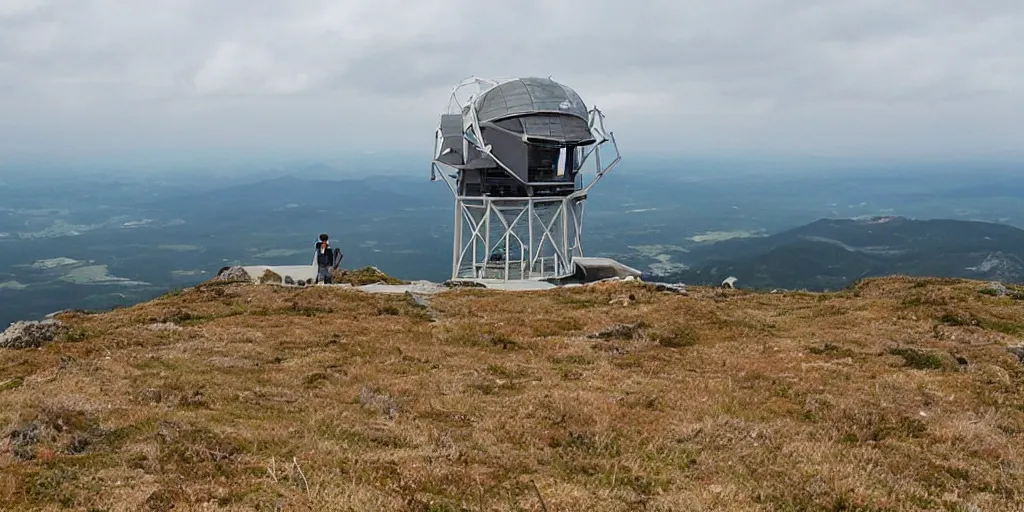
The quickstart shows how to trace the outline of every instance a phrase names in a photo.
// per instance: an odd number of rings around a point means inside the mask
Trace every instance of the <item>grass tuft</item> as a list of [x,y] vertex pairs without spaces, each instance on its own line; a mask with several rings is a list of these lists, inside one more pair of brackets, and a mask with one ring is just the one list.
[[655,330],[650,335],[653,340],[660,346],[670,348],[682,348],[694,346],[698,343],[700,336],[696,330],[688,326],[675,324]]
[[941,370],[946,367],[946,363],[944,359],[937,354],[918,350],[910,348],[890,348],[888,353],[902,358],[906,367],[921,370]]

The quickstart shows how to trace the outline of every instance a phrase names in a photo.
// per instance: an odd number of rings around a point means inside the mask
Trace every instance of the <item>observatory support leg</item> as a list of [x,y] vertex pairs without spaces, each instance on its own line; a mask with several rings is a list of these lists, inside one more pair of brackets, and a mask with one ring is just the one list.
[[583,257],[582,244],[582,231],[585,205],[585,201],[582,200],[571,203],[572,222],[573,232],[572,234],[573,244],[570,248],[570,257]]
[[572,257],[569,253],[569,225],[568,210],[571,206],[568,201],[563,200],[561,208],[562,224],[562,232],[561,234],[562,242],[561,246],[563,250],[564,257],[562,263],[563,266],[560,273],[567,273],[569,269],[570,261],[567,260]]
[[[490,198],[486,198],[485,201],[485,238],[484,242],[485,252],[483,256],[483,265],[479,267],[484,271],[484,277],[486,277],[486,265],[490,258],[491,248],[490,244],[491,226],[492,204]],[[479,271],[477,277],[480,278]]]
[[528,276],[532,277],[535,258],[534,233],[534,209],[532,201],[528,203],[528,220],[529,252],[528,256],[529,264]]
[[510,229],[506,229],[504,244],[505,243],[504,271],[504,280],[508,281],[509,276],[510,260],[510,255],[508,250],[510,243]]
[[455,205],[455,212],[453,240],[453,255],[452,280],[457,279],[462,258],[462,228],[464,221],[464,215],[462,201],[456,198]]

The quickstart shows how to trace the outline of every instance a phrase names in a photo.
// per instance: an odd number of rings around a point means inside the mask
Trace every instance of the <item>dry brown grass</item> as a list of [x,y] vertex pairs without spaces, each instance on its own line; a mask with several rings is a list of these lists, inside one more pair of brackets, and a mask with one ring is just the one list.
[[341,269],[332,269],[331,272],[332,281],[339,284],[343,283],[358,286],[381,283],[388,284],[406,284],[406,282],[388,275],[379,270],[374,267],[363,267],[365,268],[351,270]]
[[[436,323],[405,298],[326,287],[306,288],[213,283],[141,305],[102,314],[67,314],[76,339],[35,350],[0,352],[0,504],[13,510],[70,507],[95,510],[287,509],[296,510],[542,510],[598,510],[977,510],[1019,510],[1023,501],[1024,368],[1005,348],[1024,328],[1024,302],[979,294],[979,283],[895,278],[868,281],[834,294],[764,294],[696,288],[687,297],[657,293],[635,283],[524,293],[464,289],[433,297]],[[175,322],[181,330],[150,324]]]

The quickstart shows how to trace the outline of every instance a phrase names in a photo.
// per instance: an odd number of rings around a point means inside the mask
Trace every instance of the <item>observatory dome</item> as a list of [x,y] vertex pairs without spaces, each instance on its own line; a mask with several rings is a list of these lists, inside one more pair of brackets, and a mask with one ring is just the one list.
[[502,128],[531,137],[570,141],[589,141],[593,138],[589,127],[588,110],[582,99],[573,89],[546,78],[516,78],[502,83],[488,90],[474,101],[479,123],[492,123]]

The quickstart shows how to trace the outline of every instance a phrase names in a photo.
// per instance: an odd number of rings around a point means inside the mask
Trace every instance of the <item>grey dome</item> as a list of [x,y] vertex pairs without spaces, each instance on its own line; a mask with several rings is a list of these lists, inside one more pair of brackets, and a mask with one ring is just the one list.
[[480,123],[499,120],[510,117],[534,114],[551,113],[569,114],[584,120],[588,120],[588,109],[578,94],[570,88],[547,78],[518,78],[503,83],[485,92],[474,102]]

